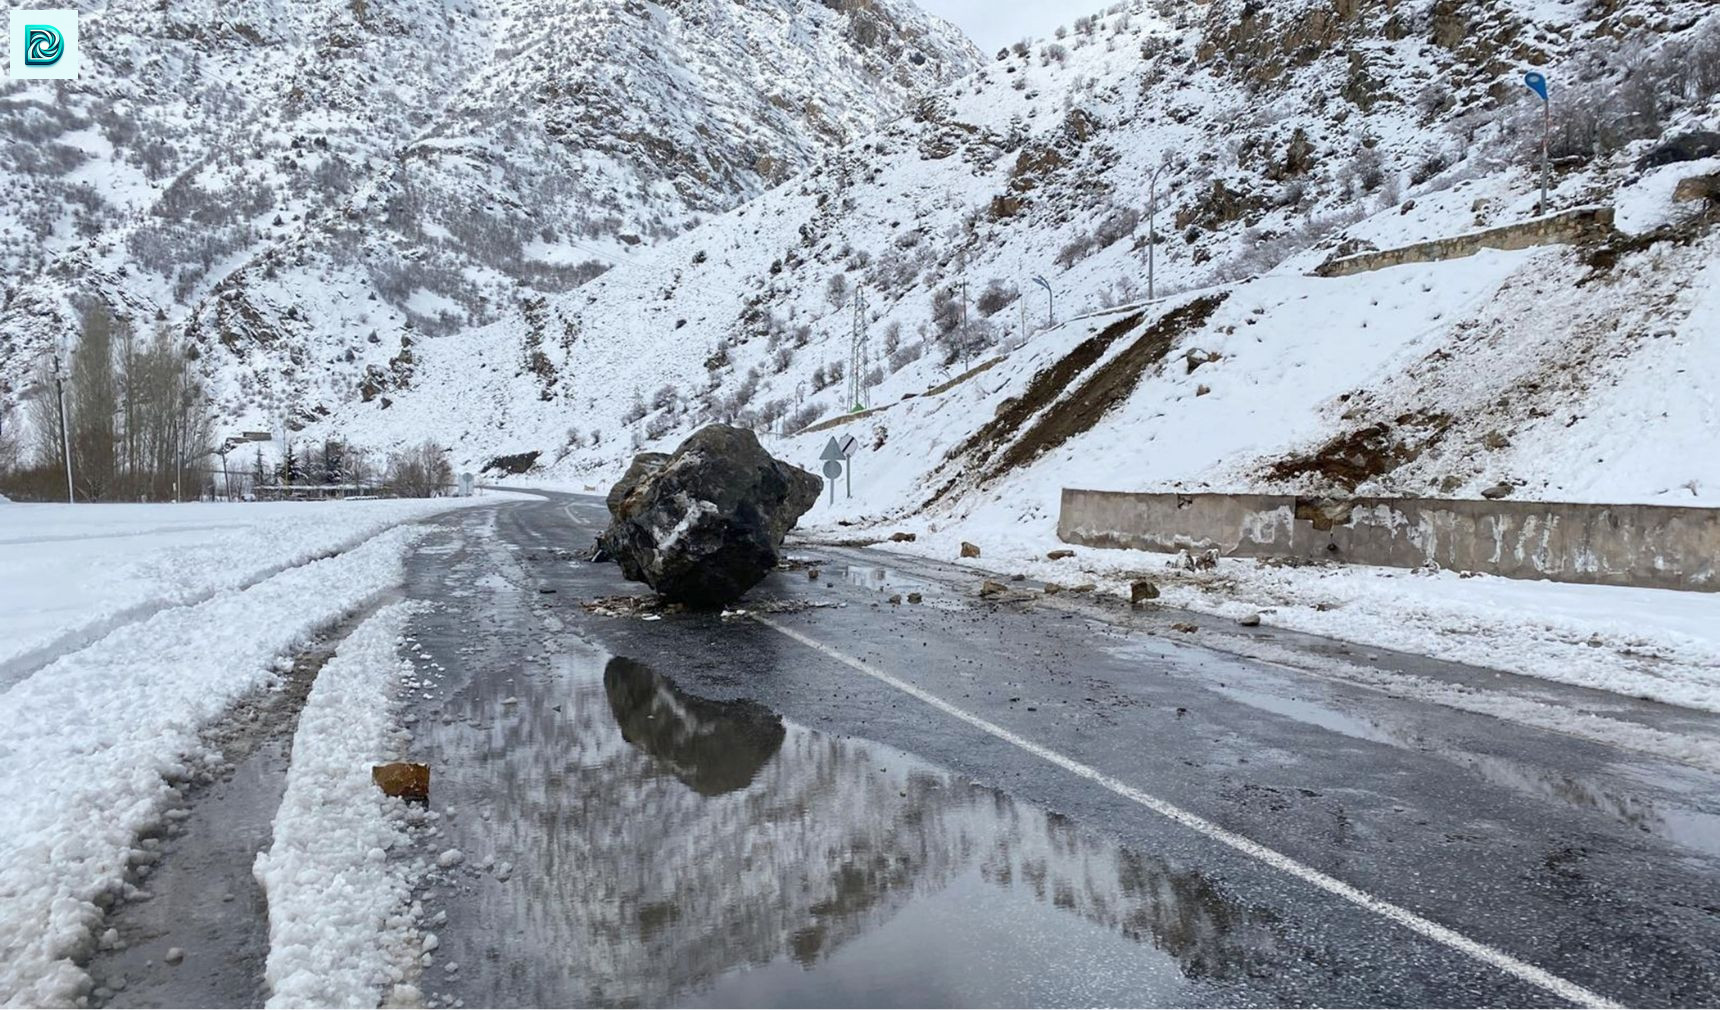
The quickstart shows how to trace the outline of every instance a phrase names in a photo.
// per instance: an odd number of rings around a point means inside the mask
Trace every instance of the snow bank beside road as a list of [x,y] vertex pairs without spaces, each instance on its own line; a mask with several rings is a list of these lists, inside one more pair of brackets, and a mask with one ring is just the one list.
[[12,504],[0,520],[0,690],[72,648],[78,648],[118,625],[168,607],[198,603],[221,591],[241,588],[291,566],[346,549],[390,527],[445,511],[496,500],[444,498],[335,502],[135,504]]
[[269,1006],[375,1006],[384,987],[405,982],[405,968],[416,955],[408,871],[387,855],[406,841],[403,803],[385,797],[370,779],[372,765],[391,758],[392,702],[403,674],[411,673],[411,664],[398,656],[397,647],[413,604],[393,604],[373,615],[348,637],[318,675],[295,734],[285,794],[275,820],[271,848],[257,858],[255,872],[269,900],[270,951],[265,975],[270,991]]
[[200,732],[243,697],[277,682],[276,663],[320,628],[362,606],[403,579],[403,555],[423,530],[405,526],[384,532],[345,554],[289,569],[244,590],[221,594],[198,605],[171,609],[117,630],[93,645],[59,659],[0,696],[0,909],[0,1005],[58,1005],[69,1003],[88,988],[89,978],[71,962],[88,948],[104,907],[128,893],[125,877],[138,835],[156,825],[175,786],[189,774],[188,761],[201,755]]

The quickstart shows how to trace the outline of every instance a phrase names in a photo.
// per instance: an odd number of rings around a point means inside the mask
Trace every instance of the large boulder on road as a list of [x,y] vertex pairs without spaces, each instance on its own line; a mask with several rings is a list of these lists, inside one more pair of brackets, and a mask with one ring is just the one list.
[[637,507],[631,503],[632,496],[646,487],[648,479],[661,471],[671,458],[669,453],[643,452],[636,454],[624,476],[615,484],[606,497],[606,505],[612,516],[619,516],[625,511],[637,511]]
[[777,566],[780,547],[788,531],[816,501],[822,487],[820,478],[768,455],[750,430],[714,424],[692,435],[672,455],[640,454],[607,497],[613,522],[599,540],[598,557],[614,558],[630,580],[645,582],[665,598],[697,607],[718,607],[738,599]]

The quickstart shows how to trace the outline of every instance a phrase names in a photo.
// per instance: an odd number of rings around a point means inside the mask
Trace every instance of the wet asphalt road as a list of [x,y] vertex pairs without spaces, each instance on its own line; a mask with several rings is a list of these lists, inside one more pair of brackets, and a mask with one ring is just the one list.
[[[1563,1005],[1557,994],[1192,830],[750,618],[674,613],[655,620],[587,613],[581,601],[646,592],[609,566],[577,561],[604,518],[597,500],[556,496],[447,517],[410,561],[407,596],[428,602],[413,622],[408,652],[436,684],[410,705],[416,757],[434,766],[435,851],[458,847],[466,861],[431,878],[423,899],[440,941],[421,985],[430,1000],[471,1005]],[[973,599],[976,577],[867,551],[798,548],[822,573],[778,572],[747,599],[825,604],[768,620],[941,698],[965,712],[1607,999],[1639,1005],[1714,1005],[1720,998],[1720,779],[1710,772],[1486,716],[1305,676],[1059,606]],[[1709,717],[1530,683],[1537,699],[1618,708],[1645,724],[1686,734],[1720,733]],[[890,605],[888,596],[913,590],[925,603]],[[1454,667],[1450,680],[1500,678]]]

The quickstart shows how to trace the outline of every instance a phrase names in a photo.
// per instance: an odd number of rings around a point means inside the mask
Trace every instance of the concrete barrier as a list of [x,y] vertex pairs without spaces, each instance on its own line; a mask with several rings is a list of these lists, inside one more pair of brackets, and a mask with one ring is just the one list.
[[1226,556],[1315,559],[1404,568],[1429,565],[1523,579],[1720,592],[1720,508],[1471,500],[1363,498],[1327,499],[1272,495],[1141,493],[1064,489],[1058,537],[1071,544],[1168,552],[1217,549]]

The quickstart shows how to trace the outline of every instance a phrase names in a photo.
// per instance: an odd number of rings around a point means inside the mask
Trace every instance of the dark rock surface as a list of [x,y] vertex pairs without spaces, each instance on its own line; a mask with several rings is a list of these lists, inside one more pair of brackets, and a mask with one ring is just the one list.
[[1647,152],[1637,163],[1638,170],[1643,170],[1710,157],[1720,153],[1720,133],[1701,131],[1696,131],[1675,136],[1667,139]]
[[644,582],[668,599],[698,607],[719,607],[737,599],[775,568],[784,536],[816,501],[823,484],[818,477],[768,455],[750,430],[713,424],[690,437],[671,455],[641,453],[606,498],[613,522],[599,539],[596,559],[617,561],[628,579]]

